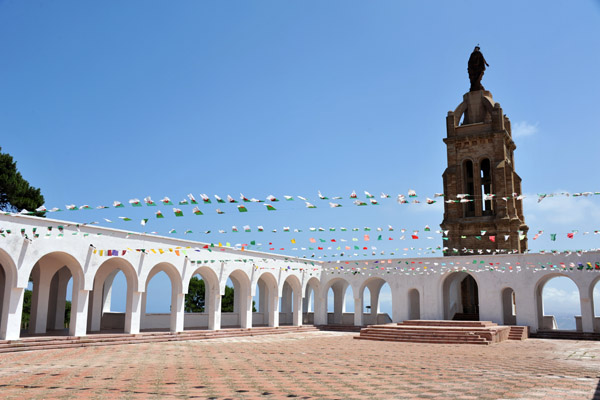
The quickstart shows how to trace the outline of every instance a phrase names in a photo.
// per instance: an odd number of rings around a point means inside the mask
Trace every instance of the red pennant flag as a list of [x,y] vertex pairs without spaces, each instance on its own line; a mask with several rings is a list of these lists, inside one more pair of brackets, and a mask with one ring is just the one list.
[[495,242],[496,237],[494,236],[489,236],[489,238],[491,242]]
[[567,233],[567,237],[571,239],[575,238],[574,237],[574,233]]
[[417,239],[420,238],[416,235],[411,235],[412,239]]

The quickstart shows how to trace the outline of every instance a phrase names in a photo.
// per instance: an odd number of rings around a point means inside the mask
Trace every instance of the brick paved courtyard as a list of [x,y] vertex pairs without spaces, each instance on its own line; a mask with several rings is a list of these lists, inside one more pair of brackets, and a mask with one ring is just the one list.
[[353,334],[326,332],[312,332],[261,337],[234,338],[205,341],[175,342],[41,351],[0,355],[0,397],[12,399],[35,398],[119,398],[152,399],[165,398],[264,399],[287,398],[312,399],[360,399],[451,398],[474,399],[489,398],[600,399],[600,342],[543,340],[511,341],[489,346],[459,345],[435,345],[363,341],[352,340]]

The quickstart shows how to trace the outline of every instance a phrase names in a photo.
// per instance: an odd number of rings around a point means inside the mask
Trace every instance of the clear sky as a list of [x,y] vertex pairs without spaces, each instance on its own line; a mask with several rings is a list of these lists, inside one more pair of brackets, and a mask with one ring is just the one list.
[[[477,43],[490,65],[482,82],[512,121],[517,172],[522,178],[531,250],[599,248],[600,195],[587,198],[559,197],[537,202],[537,193],[600,191],[598,154],[600,127],[597,96],[600,91],[600,1],[515,1],[428,1],[299,1],[57,2],[0,0],[0,147],[14,156],[25,179],[43,191],[47,208],[88,204],[93,207],[150,195],[156,203],[165,195],[178,202],[189,193],[252,198],[303,196],[319,208],[307,209],[302,201],[273,203],[278,210],[269,213],[262,204],[249,204],[247,214],[238,213],[233,205],[200,205],[203,216],[191,215],[192,206],[183,206],[184,218],[174,218],[171,207],[69,211],[50,215],[59,218],[211,242],[247,243],[253,240],[281,253],[341,259],[339,250],[308,251],[310,237],[351,241],[354,233],[340,234],[339,227],[394,227],[393,241],[364,243],[361,231],[360,246],[377,247],[376,253],[421,256],[443,243],[436,232],[442,219],[443,204],[396,205],[395,196],[414,188],[422,201],[443,189],[441,175],[446,165],[445,114],[456,107],[468,90],[467,59]],[[347,197],[355,189],[364,201],[364,190],[392,195],[378,206],[355,207]],[[316,196],[319,189],[327,196],[343,196],[343,208],[331,208]],[[400,228],[422,231],[418,241],[400,241]],[[337,227],[336,233],[310,234],[309,227]],[[231,227],[249,224],[254,232],[231,234]],[[282,234],[284,225],[303,230],[302,234]],[[257,234],[256,225],[279,232]],[[158,221],[153,216],[157,208],[167,217]],[[426,224],[432,228],[431,239],[422,234]],[[573,230],[580,230],[573,240],[565,236]],[[537,241],[532,240],[534,232],[545,232]],[[559,234],[556,242],[550,242],[550,232]],[[138,222],[143,218],[151,219],[145,228]],[[119,216],[131,217],[133,222],[120,221]]]

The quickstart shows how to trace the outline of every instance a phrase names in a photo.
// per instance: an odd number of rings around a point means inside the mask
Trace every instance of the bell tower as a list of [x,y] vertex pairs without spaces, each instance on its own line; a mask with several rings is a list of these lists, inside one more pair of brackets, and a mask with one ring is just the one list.
[[447,136],[444,140],[447,147],[448,166],[443,174],[443,183],[445,199],[444,208],[444,219],[440,227],[444,230],[445,255],[462,255],[485,252],[515,252],[522,253],[527,251],[527,234],[528,228],[524,221],[521,191],[521,179],[515,171],[514,154],[516,146],[512,139],[510,120],[504,114],[500,104],[494,101],[491,93],[483,88],[480,83],[484,68],[473,71],[471,60],[476,51],[487,66],[477,46],[469,61],[469,75],[471,79],[471,90],[463,96],[463,102],[453,111],[449,111],[446,119],[447,129]]

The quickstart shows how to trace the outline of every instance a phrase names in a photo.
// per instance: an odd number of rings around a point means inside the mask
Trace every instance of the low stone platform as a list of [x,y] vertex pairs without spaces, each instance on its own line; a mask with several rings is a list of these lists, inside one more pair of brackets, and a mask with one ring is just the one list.
[[537,332],[531,335],[532,338],[547,339],[579,340],[583,340],[600,341],[600,332],[581,332],[569,330],[538,330]]
[[528,331],[526,327],[518,327],[500,326],[490,321],[449,321],[427,320],[409,320],[396,324],[370,325],[360,331],[360,335],[354,339],[404,342],[454,344],[475,344],[488,345],[510,339],[515,340],[523,340],[527,338]]
[[330,324],[328,325],[317,325],[316,328],[322,331],[328,331],[349,332],[359,332],[365,327],[363,326],[348,325],[334,324]]
[[163,342],[197,340],[203,340],[217,338],[242,337],[317,331],[317,327],[310,325],[302,326],[254,327],[249,329],[235,328],[228,328],[217,330],[186,330],[182,332],[174,333],[165,331],[153,332],[144,332],[137,334],[131,334],[108,332],[90,334],[84,337],[66,336],[37,336],[25,337],[18,340],[6,340],[0,341],[0,353],[6,353],[41,350],[74,348],[78,347],[101,346],[148,343],[153,342]]

